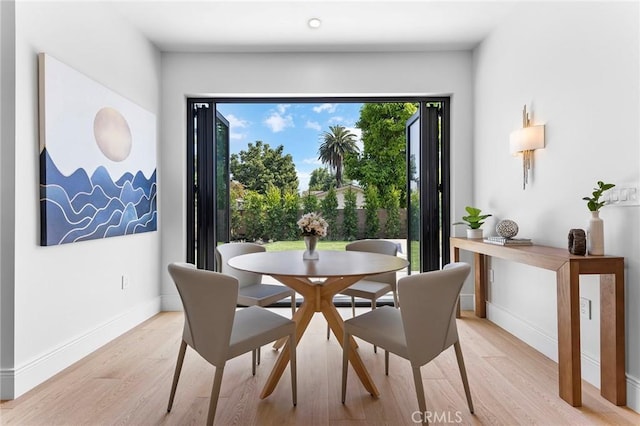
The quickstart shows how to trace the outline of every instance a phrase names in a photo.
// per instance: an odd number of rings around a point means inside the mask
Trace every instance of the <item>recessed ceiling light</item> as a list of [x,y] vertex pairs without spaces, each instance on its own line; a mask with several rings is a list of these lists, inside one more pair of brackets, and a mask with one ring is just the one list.
[[308,26],[313,29],[317,29],[320,28],[321,24],[321,20],[318,18],[310,18],[308,22]]

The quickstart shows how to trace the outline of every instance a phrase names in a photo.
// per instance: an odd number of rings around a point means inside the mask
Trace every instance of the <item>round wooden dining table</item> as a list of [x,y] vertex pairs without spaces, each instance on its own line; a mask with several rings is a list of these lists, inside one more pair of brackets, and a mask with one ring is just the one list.
[[[231,258],[228,262],[229,266],[239,270],[268,275],[294,290],[303,297],[303,302],[292,318],[296,322],[297,342],[300,341],[311,319],[316,312],[322,312],[337,341],[343,344],[343,320],[333,303],[334,295],[367,276],[396,271],[405,268],[409,263],[400,257],[368,252],[320,250],[318,260],[303,260],[303,250],[297,251],[263,252],[242,255]],[[289,346],[286,342],[259,397],[264,398],[271,394],[283,373],[290,358]],[[367,391],[373,396],[378,397],[379,393],[356,350],[349,350],[349,361]],[[356,348],[356,343],[352,339],[351,344]]]

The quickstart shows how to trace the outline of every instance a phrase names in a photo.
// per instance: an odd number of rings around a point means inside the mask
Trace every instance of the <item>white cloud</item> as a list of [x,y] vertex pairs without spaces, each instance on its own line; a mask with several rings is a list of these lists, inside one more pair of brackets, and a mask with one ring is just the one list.
[[317,131],[320,131],[322,127],[321,126],[318,122],[312,121],[307,121],[305,125],[305,128],[308,128],[313,129]]
[[346,127],[347,130],[352,133],[356,136],[356,146],[357,146],[360,153],[362,153],[364,148],[364,146],[362,140],[362,131],[360,128],[350,127]]
[[230,114],[224,117],[229,121],[229,123],[231,128],[244,128],[248,127],[249,123],[247,120],[244,120],[239,118],[232,114]]
[[331,113],[335,112],[336,108],[337,108],[338,104],[325,103],[318,106],[314,107],[313,106],[313,111],[317,113],[320,113],[324,111]]
[[272,132],[276,133],[282,131],[288,127],[294,127],[293,119],[291,115],[284,116],[279,113],[273,112],[264,122],[271,130]]
[[246,134],[242,133],[232,132],[230,132],[230,139],[233,140],[242,140],[246,138]]
[[323,163],[317,158],[319,157],[314,157],[310,158],[306,158],[302,160],[302,163],[305,164],[317,165],[321,165]]
[[299,192],[307,191],[309,187],[309,183],[311,174],[310,172],[304,172],[300,170],[296,169],[299,184],[298,188]]
[[289,107],[291,107],[291,104],[278,104],[277,106],[277,110],[280,114],[284,114]]
[[343,123],[346,121],[344,117],[338,116],[334,116],[329,119],[329,123]]

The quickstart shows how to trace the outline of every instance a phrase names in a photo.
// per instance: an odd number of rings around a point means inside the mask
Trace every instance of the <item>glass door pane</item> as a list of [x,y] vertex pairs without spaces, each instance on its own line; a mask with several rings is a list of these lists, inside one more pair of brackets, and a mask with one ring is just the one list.
[[230,237],[230,211],[229,207],[230,191],[229,166],[229,122],[220,112],[216,111],[216,121],[215,144],[216,148],[215,165],[215,173],[216,181],[215,185],[216,191],[216,218],[215,222],[216,232],[216,245],[228,242]]
[[407,225],[408,229],[407,248],[407,253],[409,264],[409,274],[421,271],[421,215],[420,202],[421,196],[420,180],[421,176],[420,145],[420,113],[416,112],[406,123],[407,151],[407,165],[408,175],[407,180],[408,184],[407,191]]

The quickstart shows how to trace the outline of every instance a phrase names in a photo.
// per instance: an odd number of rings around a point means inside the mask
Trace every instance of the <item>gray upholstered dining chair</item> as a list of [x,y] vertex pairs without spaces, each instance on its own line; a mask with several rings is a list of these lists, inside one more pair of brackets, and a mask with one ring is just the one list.
[[[218,268],[218,272],[226,273],[237,278],[239,282],[239,289],[237,303],[242,306],[256,306],[265,307],[285,298],[291,297],[291,311],[293,317],[296,307],[295,300],[295,291],[285,286],[281,285],[266,284],[262,283],[262,275],[257,273],[242,271],[233,268],[228,265],[228,260],[239,255],[262,252],[266,251],[263,245],[247,242],[240,242],[238,243],[227,243],[216,246],[216,257]],[[252,371],[255,375],[256,364],[260,364],[260,347],[253,352],[252,363]]]
[[386,306],[345,321],[343,343],[342,400],[345,404],[349,352],[351,336],[357,337],[385,349],[385,373],[388,374],[388,353],[391,352],[410,361],[412,368],[419,408],[422,413],[426,413],[426,405],[420,367],[431,361],[453,344],[470,412],[474,411],[456,325],[456,306],[462,286],[470,271],[470,266],[462,261],[445,266],[442,270],[426,272],[401,278],[398,282],[398,289],[401,306],[399,310]]
[[185,318],[182,340],[174,374],[167,411],[171,410],[187,346],[189,346],[215,367],[215,374],[211,394],[207,422],[208,426],[213,424],[226,361],[283,337],[288,337],[290,344],[290,366],[293,406],[297,404],[296,349],[296,327],[293,321],[260,307],[252,307],[236,310],[239,284],[235,277],[212,271],[196,269],[193,265],[184,263],[172,263],[167,268],[178,290],[184,308]]
[[[355,297],[370,300],[372,310],[376,308],[377,300],[382,296],[390,292],[393,294],[394,306],[398,307],[398,299],[396,287],[396,271],[367,277],[359,281],[339,293],[351,297],[352,316],[355,316]],[[358,251],[385,254],[395,256],[397,255],[398,247],[396,243],[387,240],[377,239],[356,240],[344,246],[346,251]],[[329,339],[330,333],[329,327],[327,327],[327,339]],[[376,351],[375,345],[373,350]]]

